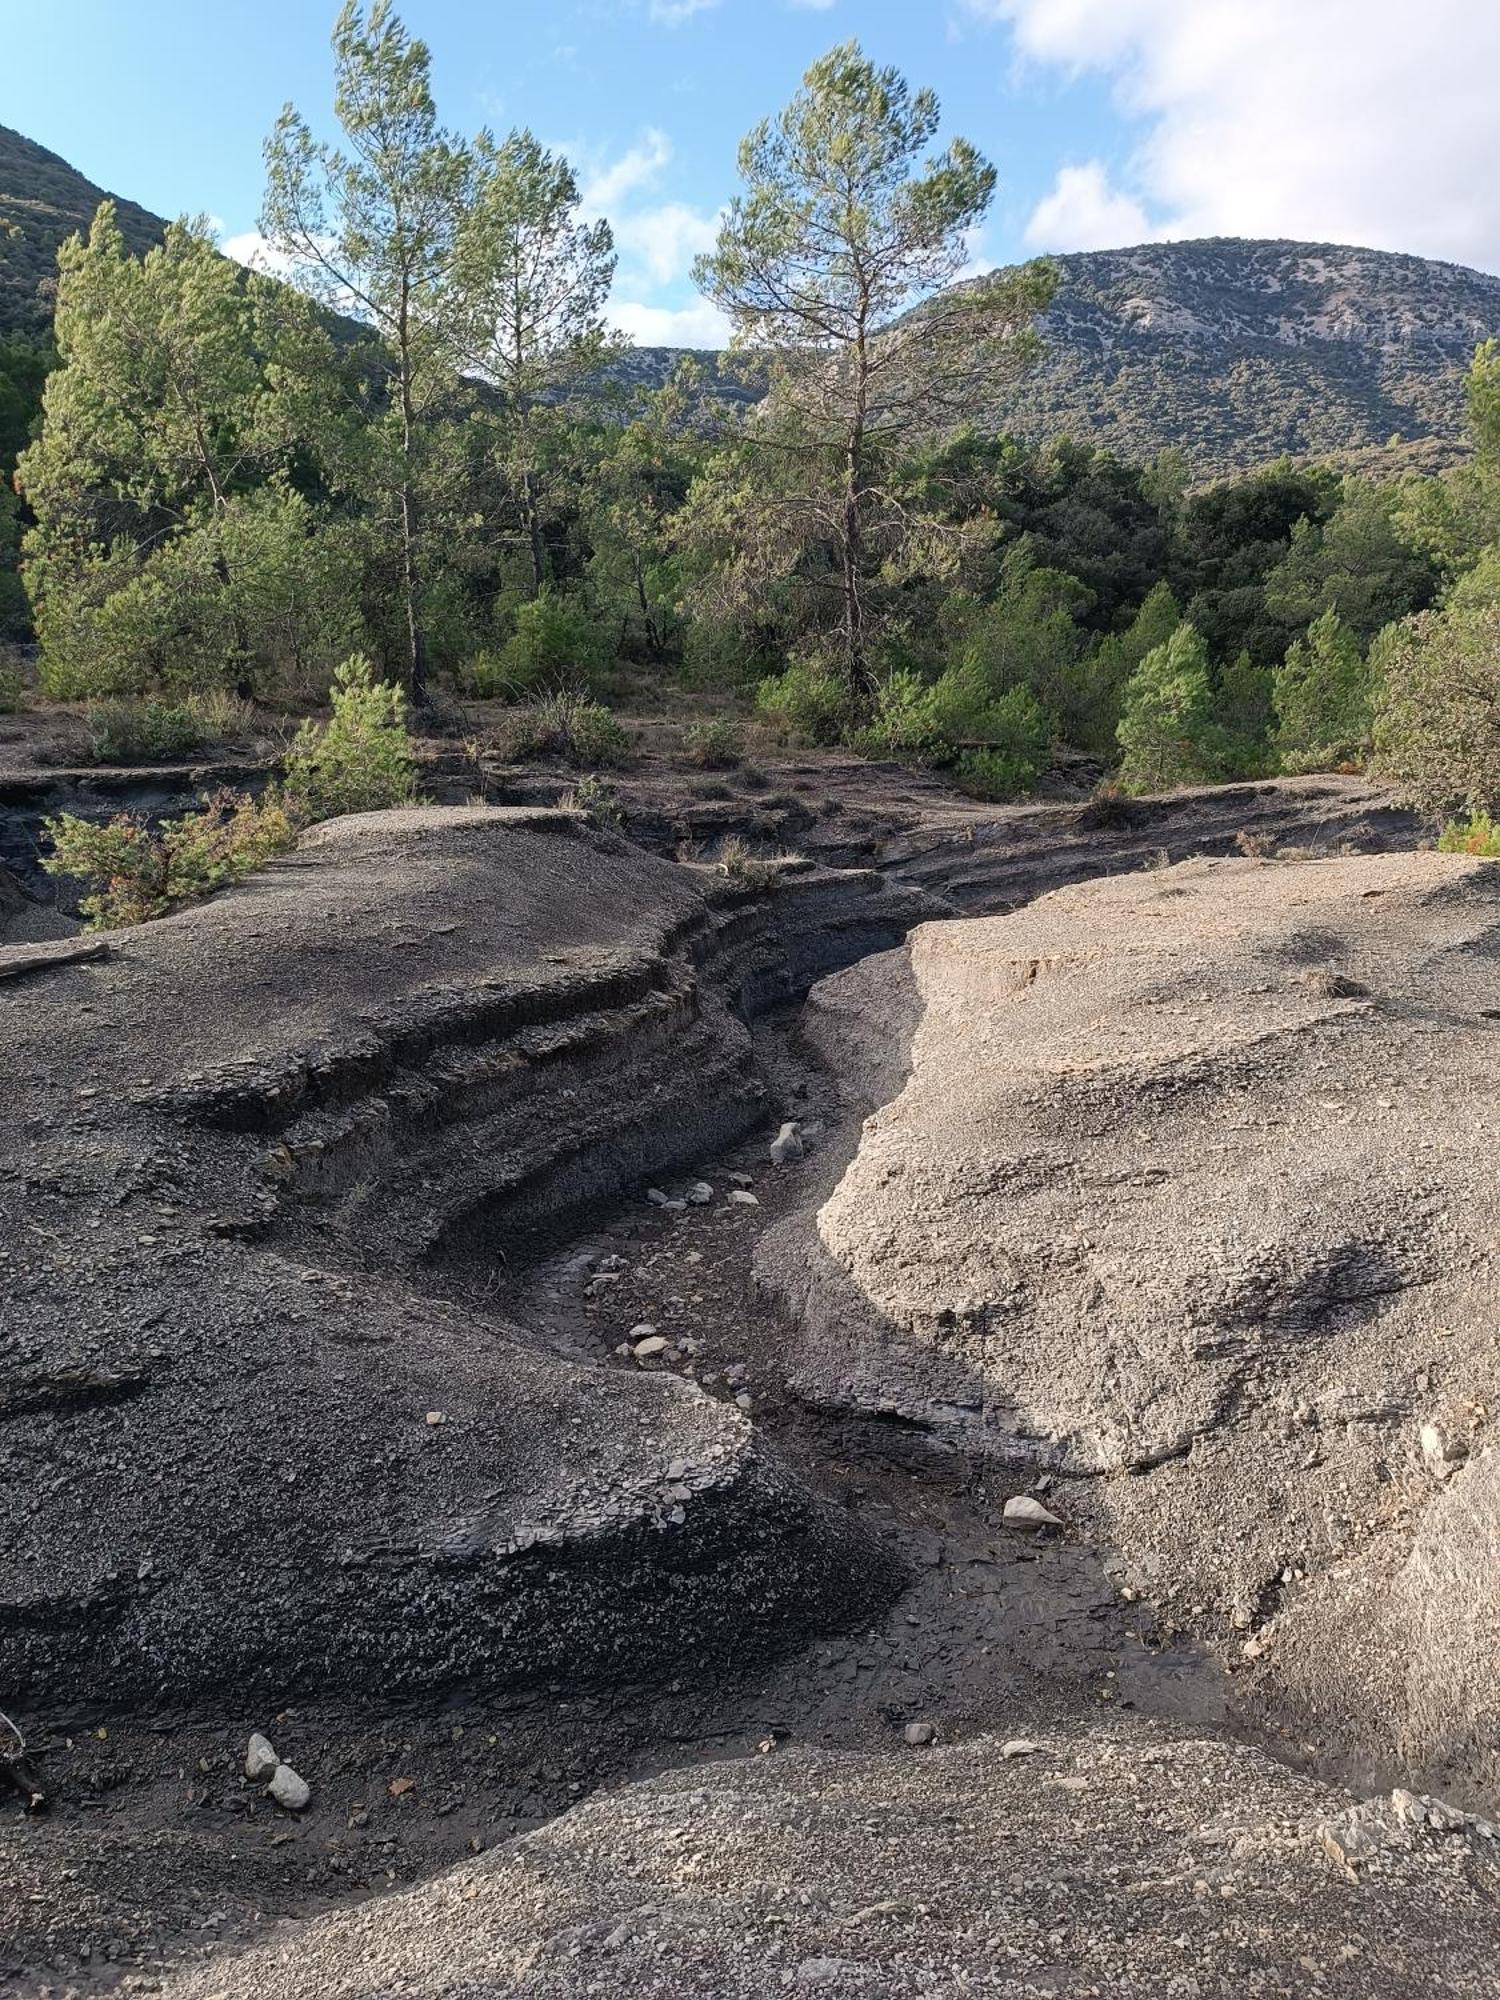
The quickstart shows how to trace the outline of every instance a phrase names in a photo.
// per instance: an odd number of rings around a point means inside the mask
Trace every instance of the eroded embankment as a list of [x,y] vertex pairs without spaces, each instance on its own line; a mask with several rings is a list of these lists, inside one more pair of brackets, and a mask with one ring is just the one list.
[[[1007,1238],[990,1263],[945,1236],[956,1214],[984,1246],[1040,1186],[1057,1270],[1064,1209],[1088,1256],[1086,1212],[1136,1203],[1158,1173],[1037,1173],[1033,1147],[985,1121],[1014,1018],[1098,942],[1003,953],[987,975],[913,985],[873,960],[818,989],[813,1048],[745,1019],[827,968],[889,946],[929,907],[872,877],[793,872],[771,897],[717,886],[545,817],[429,814],[329,833],[258,888],[128,941],[111,962],[45,976],[109,1025],[75,1065],[16,1017],[26,1088],[0,1187],[23,1195],[19,1341],[0,1349],[12,1402],[0,1447],[28,1476],[0,1641],[45,1701],[80,1715],[111,1673],[137,1715],[193,1699],[200,1716],[154,1747],[134,1738],[135,1794],[29,1845],[27,1958],[108,1938],[139,1959],[179,1947],[201,1893],[250,1923],[251,1903],[294,1910],[341,1887],[409,1878],[608,1779],[726,1750],[779,1758],[790,1741],[894,1752],[847,1767],[797,1759],[793,1782],[839,1802],[774,1860],[739,1766],[704,1772],[696,1790],[627,1793],[599,1819],[563,1823],[561,1880],[583,1883],[668,1800],[696,1853],[743,1880],[719,1819],[750,1811],[763,1880],[812,1884],[807,1935],[722,1884],[698,1903],[670,1867],[658,1903],[495,1929],[498,1912],[521,1907],[506,1863],[245,1963],[246,1988],[336,1993],[351,1976],[418,1993],[584,1992],[603,1953],[616,1992],[778,1993],[811,1954],[851,1991],[931,1991],[946,1964],[984,1965],[996,1992],[1058,1964],[1076,1978],[1181,1979],[1206,1955],[1241,1977],[1271,1922],[1277,1961],[1343,1975],[1319,1940],[1330,1869],[1321,1831],[1349,1802],[1183,1733],[1226,1721],[1174,1625],[1204,1628],[1168,1540],[1150,1573],[1105,1462],[1082,1464],[1101,1418],[1038,1409],[1005,1371],[1029,1355],[1015,1301],[1047,1290]],[[1469,1832],[1431,1855],[1389,1816],[1359,1825],[1388,1887],[1358,1935],[1411,1979],[1472,1977],[1483,1927]],[[1068,1881],[1060,1944],[1028,1894],[996,1929],[955,1913],[995,1893],[989,1856],[930,1846],[974,1772],[903,1742],[907,1725],[1038,1739],[1025,1812],[1000,1754],[985,1780],[1051,1881]],[[309,1691],[277,1730],[316,1783],[316,1806],[296,1833],[235,1779],[245,1726],[296,1687]],[[1175,1905],[1200,1879],[1152,1859],[1115,1812],[1146,1797],[1172,1842],[1224,1850],[1223,1891],[1255,1898],[1260,1917],[1184,1926]],[[1122,1868],[1153,1874],[1149,1921],[1171,1945],[1131,1969],[1110,1884]],[[1041,1549],[1001,1528],[998,1505],[1049,1471],[1067,1532]],[[1117,1428],[1152,1328],[1124,1326],[1087,1361]],[[773,1173],[750,1129],[770,1111],[800,1116],[811,1142],[801,1166]],[[887,1895],[892,1861],[966,1885],[940,1918]],[[853,1816],[897,1844],[841,1876],[830,1830]],[[193,1769],[194,1850],[161,1835],[175,1768]],[[60,1887],[82,1855],[123,1914],[89,1916]],[[1221,1824],[1193,1810],[1191,1787],[1213,1780],[1246,1801]],[[934,1081],[890,1172],[881,1134]],[[454,1944],[449,1893],[477,1903],[484,1937]],[[1188,1003],[1165,983],[1121,1004],[1170,1019]],[[614,1350],[645,1322],[667,1341],[644,1367]],[[186,1034],[163,1040],[165,995],[188,996]],[[65,1528],[80,1498],[98,1510],[88,1550]],[[852,1205],[869,1224],[854,1248],[828,1226]],[[920,1309],[881,1299],[890,1272],[919,1288]],[[1267,1639],[1277,1606],[1259,1596],[1245,1642]],[[1076,1148],[1115,1129],[1092,1114],[1067,1128]],[[1163,1735],[1112,1718],[1127,1708],[1173,1719]],[[726,1943],[699,1963],[690,1941],[708,1924]],[[887,1104],[861,1143],[848,1114]],[[1392,1899],[1416,1896],[1422,1915],[1403,1931]],[[1069,1106],[1093,1070],[1067,1058]],[[681,1212],[639,1199],[658,1176]],[[1193,1470],[1211,1424],[1171,1464]],[[418,1710],[371,1719],[404,1690]]]

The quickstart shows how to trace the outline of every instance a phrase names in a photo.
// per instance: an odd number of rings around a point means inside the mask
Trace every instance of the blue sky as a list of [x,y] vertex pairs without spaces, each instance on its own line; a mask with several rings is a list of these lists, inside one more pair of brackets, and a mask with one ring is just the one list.
[[[735,181],[734,149],[741,132],[787,99],[808,61],[846,35],[941,95],[945,132],[965,134],[995,161],[1002,186],[975,261],[1005,262],[1040,249],[1094,248],[1163,236],[1232,233],[1302,236],[1409,250],[1500,269],[1500,122],[1492,111],[1493,78],[1500,72],[1500,8],[1485,0],[1227,0],[430,0],[404,0],[402,19],[431,45],[440,115],[461,130],[525,123],[575,160],[591,206],[611,215],[621,246],[615,315],[641,339],[710,339],[716,331],[686,277]],[[0,0],[0,119],[56,150],[96,181],[167,215],[202,210],[219,219],[229,246],[244,250],[259,207],[262,139],[287,98],[320,130],[329,126],[331,0]]]

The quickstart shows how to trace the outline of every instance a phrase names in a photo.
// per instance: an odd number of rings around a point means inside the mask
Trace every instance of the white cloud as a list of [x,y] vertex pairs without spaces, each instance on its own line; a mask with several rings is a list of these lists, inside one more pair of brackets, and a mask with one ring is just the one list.
[[1490,0],[1214,0],[966,0],[970,15],[1011,24],[1021,56],[1044,64],[1108,75],[1122,110],[1146,126],[1130,172],[1133,194],[1060,178],[1033,218],[1030,233],[1092,207],[1131,236],[1131,207],[1159,219],[1149,234],[1286,236],[1398,249],[1500,269],[1500,121],[1495,112],[1495,78],[1500,72],[1500,9]]
[[[660,129],[648,128],[638,142],[617,159],[585,169],[580,192],[580,206],[590,215],[605,214],[638,189],[656,179],[672,158],[672,143]],[[563,148],[575,159],[579,149]]]
[[651,21],[670,26],[679,25],[701,12],[706,11],[720,4],[720,0],[649,0],[648,14]]
[[1029,247],[1043,251],[1083,251],[1141,243],[1156,233],[1141,204],[1132,197],[1111,188],[1105,166],[1096,160],[1060,168],[1051,192],[1036,205],[1025,227],[1025,239]]
[[258,230],[250,230],[225,237],[219,245],[224,255],[254,270],[277,276],[285,276],[290,268],[290,260],[271,246]]
[[825,11],[829,9],[835,4],[835,0],[788,0],[788,4],[794,8],[807,11]]
[[703,215],[681,202],[675,201],[620,217],[613,225],[616,244],[625,260],[633,267],[639,267],[654,284],[666,285],[686,276],[696,256],[713,248],[719,225],[719,214]]
[[679,309],[660,307],[633,301],[616,301],[611,308],[611,320],[617,329],[639,344],[704,348],[722,348],[727,344],[730,333],[729,325],[719,309],[705,299]]

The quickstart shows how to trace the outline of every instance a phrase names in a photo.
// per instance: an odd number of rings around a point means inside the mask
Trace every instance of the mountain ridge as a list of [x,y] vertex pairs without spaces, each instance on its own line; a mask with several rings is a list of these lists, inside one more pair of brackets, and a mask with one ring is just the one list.
[[[1170,446],[1181,450],[1196,483],[1280,458],[1332,460],[1367,469],[1436,471],[1466,455],[1463,376],[1477,342],[1500,333],[1500,276],[1405,253],[1290,239],[1214,237],[1057,255],[1058,293],[1041,321],[1043,356],[1021,381],[1000,388],[971,413],[976,428],[1038,441],[1064,434],[1139,462]],[[20,231],[0,243],[0,331],[44,332],[51,319],[47,286],[61,240],[88,224],[100,200],[113,199],[128,246],[139,254],[160,238],[166,223],[142,207],[96,186],[48,148],[0,125],[0,228]],[[607,379],[627,391],[658,387],[687,354],[705,363],[712,398],[736,405],[755,399],[756,391],[724,372],[718,350],[639,346],[610,367]]]

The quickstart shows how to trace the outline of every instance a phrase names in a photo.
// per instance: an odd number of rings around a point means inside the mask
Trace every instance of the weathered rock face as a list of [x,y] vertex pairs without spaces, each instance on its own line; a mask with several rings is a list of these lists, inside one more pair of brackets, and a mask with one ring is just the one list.
[[1491,1842],[1457,1816],[1449,1833],[1409,1822],[1386,1800],[1361,1806],[1240,1746],[1174,1739],[1129,1726],[1062,1732],[1011,1756],[993,1737],[953,1748],[916,1747],[882,1757],[794,1752],[679,1772],[598,1798],[506,1849],[408,1893],[294,1927],[255,1951],[168,1982],[171,2000],[365,2000],[373,1994],[440,2000],[571,2000],[590,1993],[636,2000],[755,2000],[813,1991],[843,1996],[1098,1994],[1126,1996],[1278,1994],[1484,1996],[1500,1991],[1493,1950]]
[[1488,1168],[1498,1107],[1500,874],[1487,864],[1415,854],[1311,863],[1200,862],[1061,891],[1006,919],[923,927],[905,949],[865,963],[815,989],[808,1028],[877,1110],[813,1228],[789,1222],[765,1241],[762,1276],[784,1293],[806,1327],[801,1386],[816,1399],[869,1406],[954,1430],[998,1456],[1014,1476],[1051,1471],[1050,1507],[1088,1520],[1121,1551],[1129,1581],[1225,1648],[1256,1704],[1300,1742],[1493,1798],[1500,1788],[1500,1678],[1494,1671],[1500,1579],[1496,1462],[1484,1426],[1496,1403],[1495,1289],[1500,1190]]
[[508,1230],[746,1130],[762,1109],[738,997],[795,991],[822,967],[899,936],[921,899],[886,892],[875,877],[793,882],[782,896],[705,901],[692,876],[558,813],[410,811],[332,823],[239,892],[112,941],[102,961],[32,963],[0,996],[0,1683],[19,1704],[185,1700],[210,1690],[326,1688],[371,1694],[606,1672],[774,1639],[790,1620],[839,1621],[876,1586],[881,1567],[768,1459],[741,1412],[682,1381],[556,1352],[487,1312],[463,1274],[470,1250],[504,1251]]

